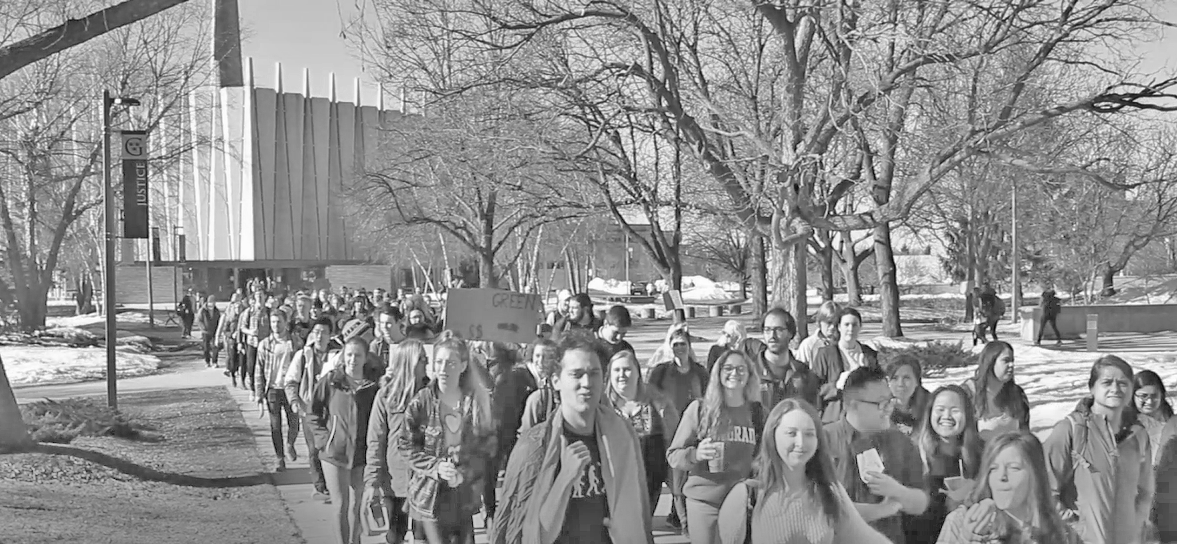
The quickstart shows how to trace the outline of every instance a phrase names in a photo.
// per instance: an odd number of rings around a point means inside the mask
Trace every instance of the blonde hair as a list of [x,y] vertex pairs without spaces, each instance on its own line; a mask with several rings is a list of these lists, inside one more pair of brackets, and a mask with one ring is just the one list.
[[391,411],[403,411],[417,391],[418,380],[416,374],[417,363],[426,353],[424,344],[418,340],[408,339],[392,346],[389,355],[389,363],[385,373],[380,382],[382,398],[392,402]]
[[739,357],[744,363],[747,373],[747,381],[743,389],[745,402],[750,403],[759,400],[760,378],[750,358],[742,352],[726,350],[717,360],[711,370],[708,384],[700,407],[699,426],[699,435],[706,437],[721,422],[721,416],[726,416],[726,404],[722,381],[722,369],[726,361],[733,357]]

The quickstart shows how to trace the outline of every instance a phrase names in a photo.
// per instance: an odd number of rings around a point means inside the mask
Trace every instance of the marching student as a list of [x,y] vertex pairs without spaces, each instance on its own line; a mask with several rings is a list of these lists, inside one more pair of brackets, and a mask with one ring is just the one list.
[[976,418],[967,393],[959,386],[947,385],[930,394],[923,412],[914,439],[923,465],[925,490],[929,498],[928,506],[923,514],[906,519],[907,542],[914,544],[935,543],[947,514],[965,501],[980,471],[983,444],[979,436]]
[[[265,405],[269,412],[271,436],[277,460],[277,471],[284,471],[286,467],[285,459],[288,455],[292,461],[297,459],[295,445],[300,425],[289,402],[284,389],[287,372],[296,351],[290,332],[286,314],[277,310],[270,317],[270,326],[274,333],[262,340],[258,347],[257,388],[256,394],[258,406]],[[287,447],[285,456],[283,450],[282,418],[285,413],[288,432],[285,443]]]
[[970,393],[978,421],[978,426],[982,440],[987,441],[992,437],[1007,432],[1029,430],[1030,407],[1024,390],[1015,382],[1014,358],[1013,347],[1006,343],[997,340],[986,343],[978,359],[978,364],[973,377],[964,383],[965,389]]
[[490,542],[496,544],[574,542],[624,544],[652,544],[653,540],[640,443],[632,425],[620,416],[603,400],[605,349],[599,341],[582,335],[570,335],[561,341],[559,351],[560,369],[554,382],[562,400],[549,420],[524,432],[508,460],[497,521],[492,527]]
[[404,423],[396,438],[396,447],[407,460],[411,469],[408,503],[410,516],[420,525],[428,544],[472,544],[474,540],[473,515],[479,511],[484,478],[496,478],[488,470],[495,448],[495,424],[487,378],[477,367],[467,343],[453,336],[452,331],[445,331],[434,346],[429,385],[414,396],[405,410]]
[[1113,355],[1104,355],[1094,363],[1088,383],[1091,397],[1080,400],[1074,411],[1055,425],[1044,444],[1051,491],[1064,510],[1063,519],[1069,522],[1076,521],[1080,537],[1088,544],[1134,544],[1142,542],[1145,526],[1153,503],[1154,481],[1148,433],[1127,407],[1132,401],[1132,369],[1125,361]]
[[632,351],[624,350],[615,353],[609,363],[607,397],[618,414],[630,422],[639,438],[646,472],[651,516],[659,503],[663,484],[668,480],[669,472],[667,450],[672,441],[679,422],[679,413],[676,407],[656,390],[646,385],[642,380],[641,367]]
[[930,500],[924,489],[924,476],[919,452],[909,438],[889,426],[894,400],[884,372],[876,366],[862,366],[851,372],[844,383],[844,417],[823,427],[840,482],[864,519],[895,544],[906,544],[903,514],[916,517],[925,511]]
[[220,348],[218,344],[218,333],[222,316],[221,312],[216,306],[216,296],[209,295],[197,315],[197,324],[201,330],[201,340],[202,354],[207,367],[219,367],[218,361]]
[[688,474],[682,489],[685,500],[686,528],[692,544],[709,544],[718,541],[717,522],[719,509],[728,493],[735,484],[751,475],[753,459],[763,425],[763,411],[759,403],[759,376],[748,357],[744,353],[728,351],[716,361],[704,397],[691,403],[685,411],[667,453],[668,460],[671,466]]
[[291,361],[284,380],[284,388],[287,399],[295,413],[302,417],[303,433],[308,450],[308,459],[316,500],[330,501],[318,449],[311,431],[313,427],[310,410],[319,377],[326,365],[328,343],[332,334],[333,321],[324,317],[317,320],[311,328],[306,345],[295,353]]
[[830,456],[820,416],[813,406],[800,398],[789,398],[777,405],[768,416],[756,463],[759,468],[757,479],[738,483],[725,500],[720,512],[719,527],[720,542],[724,544],[891,544],[887,538],[870,527],[858,512],[839,480]]
[[818,331],[802,340],[795,353],[796,357],[801,361],[809,365],[813,364],[819,350],[827,346],[834,345],[837,341],[838,320],[841,312],[841,307],[833,301],[824,301],[815,315],[815,320],[818,324]]
[[380,381],[380,390],[374,402],[368,426],[367,439],[367,462],[364,474],[365,490],[365,506],[377,502],[384,504],[389,528],[385,538],[388,544],[402,543],[409,528],[409,518],[405,508],[407,498],[410,494],[410,482],[411,470],[408,461],[396,446],[395,439],[402,431],[410,402],[428,383],[427,373],[428,359],[423,343],[410,340],[392,346],[386,372]]
[[914,356],[902,354],[887,363],[884,369],[887,374],[889,386],[896,400],[892,416],[893,426],[905,434],[911,436],[923,418],[931,395],[922,383],[922,365]]
[[1128,410],[1136,413],[1139,421],[1147,431],[1152,449],[1152,455],[1154,463],[1159,462],[1162,432],[1167,422],[1172,417],[1173,412],[1167,397],[1167,391],[1161,379],[1154,371],[1145,370],[1135,374],[1133,381],[1133,401],[1129,406]]
[[1034,544],[1081,544],[1078,536],[1060,517],[1049,486],[1050,476],[1044,461],[1043,446],[1034,435],[1024,431],[1006,433],[995,437],[986,447],[977,480],[964,504],[947,515],[938,539],[937,544],[965,544],[999,542]]
[[557,344],[550,340],[542,339],[532,344],[527,366],[538,386],[536,390],[529,394],[526,400],[519,430],[520,435],[534,426],[547,420],[549,416],[557,407],[559,400],[559,393],[555,389],[554,381],[560,369]]
[[799,397],[816,406],[819,401],[819,382],[817,376],[810,370],[809,366],[795,358],[789,346],[796,333],[796,323],[792,315],[782,308],[777,307],[767,310],[762,319],[763,342],[758,344],[763,347],[753,359],[758,363],[757,368],[760,378],[761,396],[760,400],[765,407],[774,406],[786,398]]
[[852,370],[864,367],[878,368],[877,352],[857,340],[861,329],[862,321],[860,313],[852,308],[845,308],[838,314],[838,341],[834,344],[818,350],[811,364],[811,369],[818,379],[822,405],[823,423],[833,423],[841,420],[843,409],[842,396],[843,382]]
[[337,537],[336,544],[359,544],[363,531],[360,525],[364,468],[367,458],[367,428],[373,403],[378,389],[377,377],[368,363],[368,343],[359,338],[351,338],[344,346],[339,366],[331,369],[316,385],[310,411],[313,422],[314,442],[318,448],[326,483],[332,502],[331,524]]
[[633,346],[624,339],[632,325],[631,315],[626,307],[619,305],[614,305],[607,310],[604,321],[596,333],[598,338],[603,341],[605,345],[609,350],[610,357],[623,350],[634,352]]
[[[239,290],[231,295],[230,301],[218,325],[216,334],[217,340],[225,349],[226,357],[226,368],[225,375],[230,377],[234,388],[238,387],[238,373],[243,370],[243,351],[238,339],[238,321],[246,306],[242,299],[243,293]],[[243,371],[240,376],[243,384],[245,379]]]

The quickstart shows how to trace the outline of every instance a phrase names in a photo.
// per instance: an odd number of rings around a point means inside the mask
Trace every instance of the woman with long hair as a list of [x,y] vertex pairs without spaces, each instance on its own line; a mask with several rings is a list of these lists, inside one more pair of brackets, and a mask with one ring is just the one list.
[[1133,370],[1122,358],[1105,354],[1094,362],[1088,382],[1090,396],[1079,401],[1075,409],[1054,427],[1044,444],[1052,491],[1064,512],[1064,519],[1075,524],[1081,538],[1088,544],[1135,544],[1142,541],[1153,499],[1154,485],[1151,448],[1148,443],[1148,434],[1128,407],[1132,402]]
[[857,511],[839,480],[829,453],[820,417],[815,407],[801,399],[789,398],[779,403],[768,415],[756,463],[759,468],[757,480],[736,485],[723,503],[719,524],[719,541],[725,544],[790,544],[800,542],[811,544],[890,544],[889,539],[869,526]]
[[535,377],[538,388],[529,394],[525,402],[519,433],[521,434],[532,427],[547,420],[549,415],[556,409],[559,401],[559,395],[554,386],[554,380],[560,369],[559,351],[556,343],[547,339],[539,339],[530,346],[527,358],[527,368]]
[[1136,413],[1139,421],[1148,433],[1152,450],[1152,457],[1154,464],[1159,461],[1162,431],[1173,414],[1172,408],[1167,398],[1167,391],[1161,379],[1154,371],[1145,370],[1135,374],[1133,382],[1133,401],[1129,406],[1128,411]]
[[490,457],[494,454],[496,429],[485,372],[479,369],[466,342],[453,336],[452,331],[446,331],[434,346],[429,386],[421,390],[410,400],[405,412],[404,424],[396,439],[397,449],[409,462],[412,472],[409,485],[409,511],[413,520],[419,524],[429,544],[472,544],[474,540],[473,516],[480,509],[482,479],[498,477],[487,472]]
[[685,412],[667,454],[670,466],[688,473],[683,487],[688,533],[692,544],[712,544],[718,539],[717,520],[719,508],[733,485],[751,475],[753,458],[764,416],[759,403],[759,375],[746,354],[730,351],[720,356],[712,370],[704,397],[691,403]]
[[979,478],[972,487],[964,504],[949,513],[938,538],[938,544],[969,544],[981,542],[1001,542],[1035,544],[1078,544],[1079,540],[1074,531],[1059,517],[1050,488],[1051,477],[1044,461],[1043,446],[1032,433],[1021,431],[999,435],[989,442],[980,465]]
[[1013,431],[1028,431],[1030,412],[1028,400],[1024,391],[1015,381],[1013,347],[1007,343],[995,340],[986,344],[979,356],[978,365],[973,378],[965,382],[964,387],[970,394],[978,420],[978,427],[982,440],[987,441],[993,436]]
[[888,378],[888,384],[895,399],[894,407],[891,418],[894,427],[910,437],[923,418],[931,395],[927,389],[922,385],[922,365],[914,356],[902,354],[887,363],[884,369]]
[[639,440],[644,461],[651,512],[655,510],[660,498],[662,487],[670,474],[666,454],[678,425],[679,414],[675,406],[657,391],[645,385],[642,380],[641,367],[632,351],[622,350],[613,355],[607,369],[607,397],[615,411],[623,418],[632,424]]
[[914,439],[922,461],[925,480],[925,490],[929,496],[928,506],[924,513],[907,520],[905,529],[908,544],[934,543],[937,539],[946,515],[965,500],[980,469],[983,444],[978,434],[975,414],[966,392],[960,386],[948,385],[938,389],[931,395]]
[[311,405],[312,430],[333,510],[331,519],[337,544],[359,544],[362,532],[360,525],[364,470],[367,459],[367,428],[378,387],[376,373],[369,363],[368,344],[363,339],[353,338],[344,345],[339,366],[331,370],[316,384]]
[[413,340],[407,340],[390,347],[389,364],[380,382],[380,389],[373,406],[368,425],[367,442],[367,463],[364,476],[366,504],[381,503],[385,508],[389,528],[386,541],[390,544],[402,543],[409,528],[408,517],[404,510],[406,499],[409,495],[409,480],[411,472],[408,462],[395,446],[395,437],[401,432],[410,400],[425,386],[428,380],[426,373],[428,358],[423,343]]

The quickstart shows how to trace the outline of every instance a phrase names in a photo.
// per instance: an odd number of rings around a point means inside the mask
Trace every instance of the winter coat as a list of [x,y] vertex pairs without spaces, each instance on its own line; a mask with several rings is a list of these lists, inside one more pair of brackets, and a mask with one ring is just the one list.
[[505,462],[517,439],[522,422],[527,400],[531,393],[539,389],[538,383],[532,371],[525,366],[518,365],[503,369],[496,375],[493,398],[495,417],[498,424],[498,450],[495,457]]
[[[818,381],[823,423],[833,423],[841,419],[843,414],[842,393],[837,387],[840,376],[848,368],[838,344],[832,344],[818,350],[814,360],[810,366]],[[864,356],[864,362],[866,366],[879,367],[878,358],[875,350],[864,344],[859,344]]]
[[408,462],[411,472],[408,493],[409,510],[418,518],[425,520],[436,519],[437,496],[442,483],[437,471],[438,463],[449,458],[456,466],[464,479],[455,491],[458,495],[462,515],[474,515],[481,506],[482,478],[498,476],[486,474],[489,459],[494,455],[496,438],[493,430],[486,434],[476,433],[473,418],[473,399],[470,395],[463,396],[460,410],[463,418],[460,444],[452,449],[447,445],[440,406],[440,394],[435,384],[419,391],[408,404],[400,431],[396,434],[395,447]]
[[[1160,454],[1155,469],[1155,499],[1152,520],[1156,525],[1160,542],[1168,543],[1177,541],[1177,440],[1163,440]],[[1171,418],[1165,427],[1166,438],[1171,438],[1173,431],[1177,429],[1177,418]]]
[[403,431],[407,406],[397,406],[400,394],[389,394],[390,390],[382,389],[375,399],[369,421],[367,436],[367,460],[364,476],[365,484],[370,487],[379,487],[392,496],[399,497],[408,497],[411,472],[411,467],[407,459],[396,446],[396,439]]
[[1147,430],[1126,411],[1122,427],[1114,436],[1105,418],[1092,412],[1093,398],[1080,400],[1075,410],[1054,427],[1044,446],[1052,492],[1063,508],[1074,510],[1080,516],[1076,528],[1085,544],[1135,544],[1141,542],[1153,499],[1154,487],[1150,445]]
[[345,468],[361,466],[366,462],[367,428],[373,403],[378,389],[378,383],[365,378],[353,384],[343,370],[333,370],[316,385],[311,406],[312,434],[321,461]]

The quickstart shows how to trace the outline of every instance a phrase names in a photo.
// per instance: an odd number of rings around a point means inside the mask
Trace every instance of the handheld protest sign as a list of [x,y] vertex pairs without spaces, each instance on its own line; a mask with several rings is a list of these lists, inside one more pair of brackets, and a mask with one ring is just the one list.
[[494,289],[451,289],[448,293],[445,319],[446,327],[465,340],[477,340],[527,344],[533,342],[538,328],[542,321],[544,308],[542,295],[526,294]]

